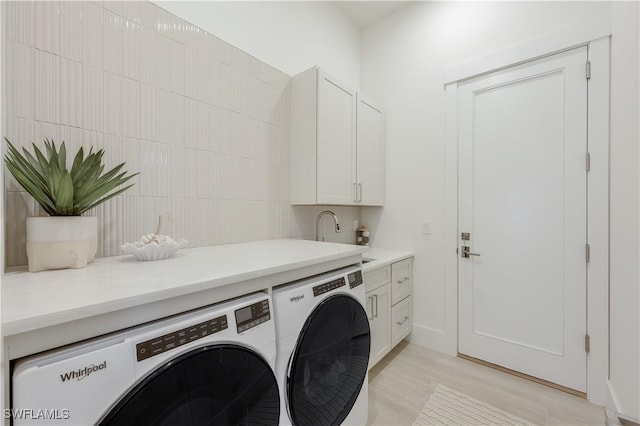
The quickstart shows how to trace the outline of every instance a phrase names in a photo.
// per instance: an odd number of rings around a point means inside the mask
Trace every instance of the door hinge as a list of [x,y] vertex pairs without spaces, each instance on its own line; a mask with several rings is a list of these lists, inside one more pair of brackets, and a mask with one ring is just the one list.
[[585,258],[587,263],[591,262],[590,261],[590,245],[588,242],[585,246]]
[[590,154],[588,151],[586,154],[586,171],[589,172],[590,170],[590,162],[591,164],[590,158]]
[[587,334],[585,334],[585,352],[588,353],[590,352],[590,336]]
[[586,78],[588,81],[591,77],[591,70],[590,61],[587,61],[586,63],[586,67],[585,72]]

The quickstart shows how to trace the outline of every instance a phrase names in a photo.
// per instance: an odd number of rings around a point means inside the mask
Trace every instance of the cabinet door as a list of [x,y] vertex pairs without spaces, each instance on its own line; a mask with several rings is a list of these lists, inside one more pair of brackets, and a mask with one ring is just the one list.
[[323,204],[353,205],[356,201],[355,168],[356,94],[320,70],[318,70],[317,151],[317,202]]
[[392,264],[391,270],[392,294],[392,306],[404,299],[412,293],[412,259],[406,259]]
[[382,206],[384,202],[384,123],[382,111],[363,98],[358,96],[357,109],[357,191],[358,203],[362,205],[377,206]]
[[391,285],[387,284],[374,291],[367,293],[367,312],[370,318],[371,336],[371,348],[369,368],[373,367],[377,363],[391,350],[391,330],[390,326],[391,316]]

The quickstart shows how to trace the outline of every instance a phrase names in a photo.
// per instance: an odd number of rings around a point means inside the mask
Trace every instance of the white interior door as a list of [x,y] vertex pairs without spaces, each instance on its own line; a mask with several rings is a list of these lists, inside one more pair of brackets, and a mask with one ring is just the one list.
[[587,82],[585,72],[588,51],[583,47],[477,78],[460,84],[458,88],[459,182],[459,232],[469,233],[470,241],[460,241],[459,253],[465,245],[480,256],[459,257],[459,352],[480,359],[581,391],[586,391],[586,357],[584,340],[586,331],[586,214],[587,174],[585,163],[587,148]]

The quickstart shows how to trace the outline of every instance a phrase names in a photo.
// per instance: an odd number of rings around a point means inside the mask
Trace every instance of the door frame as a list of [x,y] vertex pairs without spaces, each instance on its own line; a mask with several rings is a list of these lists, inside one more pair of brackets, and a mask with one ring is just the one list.
[[608,15],[485,57],[449,68],[444,72],[444,84],[446,99],[445,232],[445,331],[444,352],[457,356],[458,350],[458,210],[458,146],[457,123],[457,87],[459,82],[566,51],[581,46],[587,46],[591,69],[587,99],[588,117],[587,140],[591,163],[588,179],[587,206],[587,233],[590,246],[590,261],[587,267],[587,331],[590,337],[590,351],[587,355],[587,399],[599,405],[606,405],[608,393],[609,333],[609,160],[610,61],[611,16]]

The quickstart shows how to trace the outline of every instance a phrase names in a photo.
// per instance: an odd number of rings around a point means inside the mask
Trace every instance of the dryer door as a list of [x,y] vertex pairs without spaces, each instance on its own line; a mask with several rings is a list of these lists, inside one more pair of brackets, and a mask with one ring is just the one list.
[[153,372],[133,388],[104,418],[99,424],[106,425],[203,425],[223,424],[246,425],[277,425],[279,421],[280,403],[277,383],[271,367],[257,354],[246,348],[233,345],[217,345],[198,348],[171,360]]
[[351,411],[366,377],[370,350],[370,333],[369,322],[365,311],[360,303],[349,295],[333,295],[324,300],[312,311],[302,329],[292,356],[287,382],[287,392],[289,412],[293,425],[340,425]]

